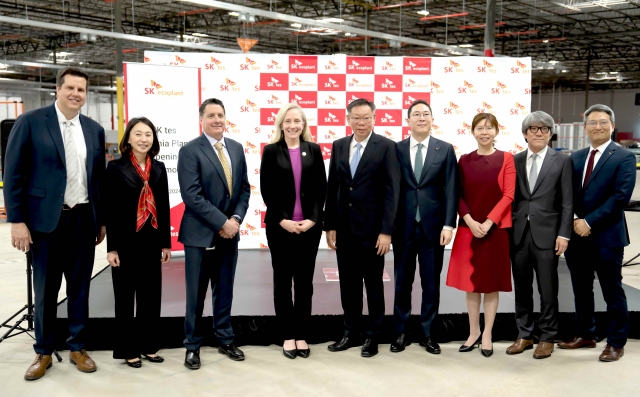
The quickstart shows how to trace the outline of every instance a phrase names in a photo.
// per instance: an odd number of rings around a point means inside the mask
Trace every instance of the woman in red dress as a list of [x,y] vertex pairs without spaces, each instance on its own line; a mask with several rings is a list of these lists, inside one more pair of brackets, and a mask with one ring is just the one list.
[[[459,224],[451,255],[446,284],[466,292],[466,301],[469,315],[470,333],[468,340],[460,347],[459,352],[467,352],[472,350],[476,344],[482,343],[481,353],[487,358],[493,354],[492,339],[492,329],[498,307],[499,291],[512,291],[508,228],[512,227],[512,218],[511,205],[514,197],[516,174],[513,157],[510,153],[494,149],[494,140],[499,131],[499,125],[494,115],[486,113],[480,113],[475,116],[472,123],[472,133],[478,144],[478,150],[460,157],[459,163],[460,177]],[[484,316],[485,322],[484,333],[481,333],[479,321],[480,313],[481,294],[484,294]]]

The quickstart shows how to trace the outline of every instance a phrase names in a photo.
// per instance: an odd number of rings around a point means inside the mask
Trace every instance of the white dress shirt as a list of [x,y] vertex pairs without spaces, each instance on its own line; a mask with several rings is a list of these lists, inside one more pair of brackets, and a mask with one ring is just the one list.
[[349,164],[351,164],[351,161],[353,157],[357,150],[355,146],[359,143],[363,146],[362,147],[360,151],[360,155],[362,158],[362,156],[373,131],[371,131],[367,137],[363,141],[359,142],[357,142],[355,138],[355,133],[354,133],[350,143],[349,156]]
[[[597,163],[606,149],[611,143],[611,139],[605,143],[595,148],[592,145],[586,158],[584,167],[583,172],[581,185],[583,185],[586,174],[589,159],[591,155],[594,150],[598,150],[594,157],[593,169],[595,169]],[[590,225],[584,220],[585,224],[591,229]],[[574,219],[578,219],[578,217],[574,212]]]
[[217,149],[216,149],[214,145],[219,142],[221,142],[223,146],[223,152],[226,158],[230,168],[232,172],[233,171],[232,167],[232,163],[228,152],[224,137],[219,141],[214,138],[203,132],[203,133],[207,139],[208,139],[212,146],[215,154],[219,157],[219,153]]
[[80,199],[77,204],[87,203],[89,202],[87,177],[87,150],[82,128],[79,119],[79,113],[74,116],[71,120],[67,120],[66,116],[60,111],[56,100],[55,107],[63,142],[64,145],[65,139],[64,133],[65,127],[65,122],[70,121],[71,123],[71,129],[75,140],[78,157],[78,163],[79,169],[78,180],[81,190]]

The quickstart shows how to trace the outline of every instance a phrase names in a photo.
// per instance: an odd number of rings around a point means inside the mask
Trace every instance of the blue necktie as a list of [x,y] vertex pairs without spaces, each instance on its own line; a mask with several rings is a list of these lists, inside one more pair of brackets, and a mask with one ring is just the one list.
[[356,153],[354,153],[353,157],[350,164],[350,169],[352,178],[354,177],[361,157],[361,153],[360,151],[362,147],[361,143],[357,143],[356,146]]
[[[424,144],[418,143],[417,147],[417,151],[414,164],[414,173],[416,180],[419,185],[420,181],[423,167],[423,158],[421,150]],[[415,220],[419,223],[421,219],[419,211],[419,207],[418,205]]]

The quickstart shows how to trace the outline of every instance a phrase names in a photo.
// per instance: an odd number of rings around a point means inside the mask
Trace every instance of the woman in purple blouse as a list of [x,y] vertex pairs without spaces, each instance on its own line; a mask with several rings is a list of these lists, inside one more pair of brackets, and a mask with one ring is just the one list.
[[[276,117],[275,132],[270,144],[264,147],[260,172],[261,192],[267,209],[265,217],[266,233],[271,255],[274,274],[274,305],[283,340],[283,354],[292,360],[297,356],[308,358],[310,351],[306,341],[311,314],[313,287],[312,283],[317,252],[322,231],[323,208],[327,186],[325,168],[320,146],[314,142],[303,110],[297,104],[291,103],[281,108]],[[292,280],[294,285],[294,296],[292,301]]]

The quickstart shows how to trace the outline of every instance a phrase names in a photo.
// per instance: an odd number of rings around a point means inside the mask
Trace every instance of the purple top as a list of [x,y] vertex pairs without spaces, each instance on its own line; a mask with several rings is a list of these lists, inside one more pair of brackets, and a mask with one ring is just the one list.
[[300,147],[294,149],[289,149],[289,153],[294,177],[294,183],[296,194],[296,198],[292,218],[293,221],[298,222],[304,220],[301,204],[300,193],[301,178],[302,168],[300,151]]

